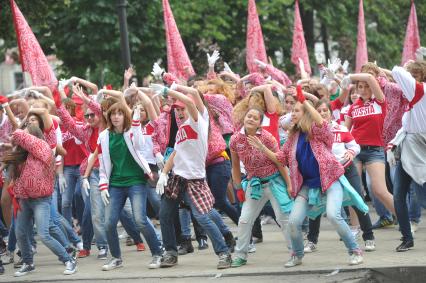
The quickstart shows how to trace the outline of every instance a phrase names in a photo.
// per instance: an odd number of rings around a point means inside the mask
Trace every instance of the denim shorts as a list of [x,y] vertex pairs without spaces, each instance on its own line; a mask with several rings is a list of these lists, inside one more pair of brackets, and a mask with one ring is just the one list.
[[365,164],[369,164],[375,162],[381,162],[385,164],[386,162],[384,149],[383,147],[361,146],[361,150],[359,154],[358,153],[357,158],[361,163]]

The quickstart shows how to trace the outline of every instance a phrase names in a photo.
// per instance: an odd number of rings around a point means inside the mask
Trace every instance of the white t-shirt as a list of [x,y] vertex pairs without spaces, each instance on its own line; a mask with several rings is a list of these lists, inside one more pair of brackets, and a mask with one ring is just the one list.
[[174,159],[174,165],[173,170],[174,174],[178,175],[188,180],[205,178],[206,174],[205,167],[205,163],[207,155],[208,145],[208,134],[209,118],[208,111],[205,109],[203,114],[199,113],[198,114],[197,122],[194,121],[191,116],[183,123],[180,126],[177,133],[174,149],[176,152]]

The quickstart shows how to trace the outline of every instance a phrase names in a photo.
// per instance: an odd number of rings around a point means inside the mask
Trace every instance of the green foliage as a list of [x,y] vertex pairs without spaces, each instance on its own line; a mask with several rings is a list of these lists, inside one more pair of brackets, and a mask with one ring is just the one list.
[[[111,83],[115,86],[121,85],[123,69],[120,52],[120,39],[116,0],[47,0],[39,1],[15,0],[32,28],[46,54],[55,54],[64,62],[60,69],[61,76],[77,75],[86,77],[99,84]],[[169,0],[180,32],[194,67],[198,73],[203,74],[207,70],[206,53],[216,49],[220,50],[222,59],[216,68],[221,69],[223,62],[228,62],[235,71],[245,73],[245,36],[247,20],[247,0]],[[410,5],[409,0],[364,0],[364,6],[369,54],[370,60],[376,60],[381,65],[387,67],[400,63],[403,43]],[[161,0],[128,0],[128,27],[132,61],[140,77],[150,73],[153,62],[162,59],[162,66],[166,67],[166,51]],[[301,0],[301,13],[307,34],[307,24],[313,22],[316,29],[322,24],[326,26],[329,39],[338,43],[336,49],[342,59],[347,59],[354,65],[356,45],[358,6],[358,1],[352,0],[327,1],[319,0]],[[257,6],[268,54],[274,59],[276,66],[292,73],[293,65],[290,61],[292,40],[294,0],[257,0]],[[12,19],[8,0],[0,0],[0,36],[5,42],[0,51],[16,45]],[[420,30],[423,44],[426,44],[424,31],[426,26],[426,1],[416,1],[416,5]],[[316,33],[307,39],[312,66],[314,64],[314,53],[312,43],[323,39]],[[275,51],[283,52],[285,62],[279,66],[274,58]],[[315,21],[312,17],[315,9]]]

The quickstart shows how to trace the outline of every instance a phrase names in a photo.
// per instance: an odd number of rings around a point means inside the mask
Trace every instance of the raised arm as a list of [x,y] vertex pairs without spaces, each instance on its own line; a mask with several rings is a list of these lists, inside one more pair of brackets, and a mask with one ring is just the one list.
[[277,109],[276,108],[277,103],[275,98],[272,93],[271,86],[267,84],[265,85],[263,85],[252,88],[251,92],[262,92],[264,95],[264,99],[266,107],[267,112],[270,113],[276,113]]
[[372,91],[373,94],[378,101],[382,102],[386,99],[376,79],[373,75],[366,73],[359,73],[357,74],[353,74],[349,75],[350,80],[353,81],[363,81],[367,83]]
[[[198,113],[199,113],[196,105],[193,100],[188,97],[184,94],[178,91],[174,90],[170,88],[170,89],[162,85],[156,84],[151,84],[150,88],[151,87],[157,95],[162,95],[166,97],[169,96],[178,100],[179,100],[185,104],[189,113],[193,120],[197,122],[198,120]],[[172,84],[173,88],[177,84]],[[199,99],[201,100],[200,96]]]
[[79,84],[86,87],[86,88],[91,89],[93,94],[96,94],[98,92],[98,88],[97,85],[89,81],[85,80],[84,79],[73,76],[70,80],[75,84]]
[[176,85],[177,87],[176,91],[181,91],[181,92],[190,94],[193,99],[195,104],[197,108],[200,113],[204,113],[205,107],[203,102],[199,94],[198,90],[194,88],[181,85]]

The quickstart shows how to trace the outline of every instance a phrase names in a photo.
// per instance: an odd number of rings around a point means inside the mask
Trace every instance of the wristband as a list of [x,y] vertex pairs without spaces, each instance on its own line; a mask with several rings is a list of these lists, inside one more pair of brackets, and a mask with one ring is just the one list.
[[166,87],[164,87],[163,92],[163,97],[167,97],[169,89]]
[[234,185],[237,190],[242,189],[242,187],[241,183],[234,183]]

